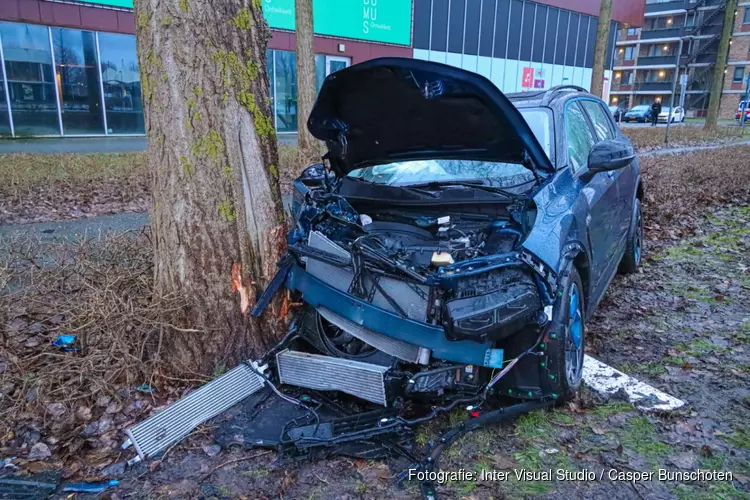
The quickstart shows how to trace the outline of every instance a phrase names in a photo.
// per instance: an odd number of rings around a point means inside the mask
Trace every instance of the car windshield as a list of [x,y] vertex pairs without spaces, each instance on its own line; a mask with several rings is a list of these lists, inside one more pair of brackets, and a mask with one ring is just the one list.
[[669,107],[663,107],[662,109],[662,113],[669,113],[671,108]]
[[649,106],[644,105],[640,105],[631,109],[631,111],[637,112],[641,111],[645,111],[649,109]]
[[[527,184],[534,180],[533,172],[519,164],[462,159],[429,159],[388,163],[354,170],[348,174],[348,177],[378,184],[393,186],[406,186],[427,183],[483,182],[483,184],[500,187],[510,187]],[[519,110],[547,155],[551,159],[552,135],[550,115],[543,109],[532,108]]]

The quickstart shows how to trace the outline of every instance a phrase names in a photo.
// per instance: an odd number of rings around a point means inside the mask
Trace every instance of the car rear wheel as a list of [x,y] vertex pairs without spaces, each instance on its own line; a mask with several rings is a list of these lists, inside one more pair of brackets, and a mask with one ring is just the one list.
[[573,265],[562,283],[563,289],[558,298],[552,323],[549,330],[548,343],[549,377],[550,381],[548,386],[559,402],[571,399],[581,386],[583,369],[585,334],[584,299],[583,288],[579,273]]
[[644,225],[640,200],[636,198],[634,202],[633,214],[630,232],[628,236],[626,248],[621,264],[621,271],[625,273],[634,273],[640,265],[643,251],[644,233]]

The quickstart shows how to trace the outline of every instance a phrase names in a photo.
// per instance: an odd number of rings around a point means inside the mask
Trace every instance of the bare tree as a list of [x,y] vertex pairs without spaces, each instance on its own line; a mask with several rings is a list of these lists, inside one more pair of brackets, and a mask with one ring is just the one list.
[[295,0],[296,49],[297,88],[298,146],[308,159],[313,156],[316,149],[316,140],[308,130],[306,124],[316,98],[315,61],[312,0]]
[[603,88],[606,54],[609,43],[610,29],[612,10],[612,0],[602,0],[598,22],[594,54],[594,58],[592,74],[591,93],[599,97],[603,97]]
[[274,125],[271,115],[265,52],[270,34],[258,0],[215,0],[207,3],[194,0],[135,0],[138,50],[147,133],[153,197],[152,225],[155,260],[155,293],[183,295],[187,305],[183,316],[189,327],[183,334],[167,338],[168,360],[174,368],[205,373],[257,354],[277,337],[274,311],[267,312],[261,320],[249,320],[247,313],[258,292],[274,272],[277,258],[284,249],[283,213],[278,182],[277,149]]
[[727,66],[727,61],[734,25],[734,19],[738,3],[738,0],[727,0],[723,27],[716,60],[706,121],[704,126],[706,130],[713,130],[717,126],[724,84],[724,79]]

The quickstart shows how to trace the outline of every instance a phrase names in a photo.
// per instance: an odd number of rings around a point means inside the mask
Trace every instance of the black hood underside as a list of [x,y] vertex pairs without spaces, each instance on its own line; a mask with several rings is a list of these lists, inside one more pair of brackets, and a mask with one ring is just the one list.
[[327,77],[308,121],[308,128],[316,138],[326,141],[331,155],[332,164],[339,175],[345,175],[355,169],[378,164],[410,160],[451,158],[513,163],[546,170],[552,168],[548,158],[521,114],[494,84],[481,75],[438,63],[404,58],[382,58],[355,65],[332,74]]

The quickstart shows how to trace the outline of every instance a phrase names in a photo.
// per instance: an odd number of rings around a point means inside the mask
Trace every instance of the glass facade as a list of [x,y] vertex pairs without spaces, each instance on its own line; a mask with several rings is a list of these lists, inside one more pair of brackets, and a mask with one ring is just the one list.
[[0,22],[0,58],[3,71],[0,78],[0,136],[58,136],[128,134],[145,134],[135,40],[134,36],[86,31],[7,22]]
[[[131,35],[95,32],[0,21],[0,113],[0,137],[54,136],[145,135],[142,97],[135,38]],[[297,132],[297,82],[295,53],[290,51],[266,50],[271,96],[271,104],[277,131],[282,133]],[[326,76],[349,65],[350,60],[346,57],[317,54],[315,58],[316,85],[319,91]]]
[[109,134],[144,134],[145,130],[141,92],[141,88],[136,50],[135,38],[127,35],[99,33],[99,49],[101,64],[101,76],[106,114],[106,122]]
[[64,135],[81,135],[104,134],[104,128],[98,66],[95,34],[92,32],[57,28],[53,28],[51,32],[55,64],[55,77],[59,95],[61,115]]
[[16,136],[60,135],[60,128],[53,67],[48,27],[11,23],[0,23],[0,36],[2,41],[4,65],[8,91],[7,102],[9,106]]
[[[277,132],[282,133],[297,132],[297,93],[296,54],[290,51],[266,50],[272,108]],[[316,54],[315,58],[316,90],[320,90],[324,80],[328,74],[347,67],[350,63],[350,59],[346,57]]]

